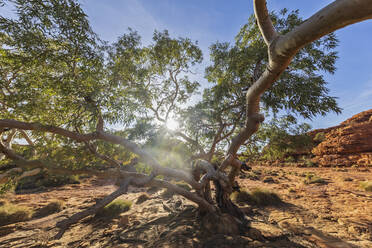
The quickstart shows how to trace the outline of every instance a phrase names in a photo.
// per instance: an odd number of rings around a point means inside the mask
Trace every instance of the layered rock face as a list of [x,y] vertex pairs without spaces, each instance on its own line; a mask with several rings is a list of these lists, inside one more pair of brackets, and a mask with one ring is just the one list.
[[324,140],[311,151],[316,156],[311,160],[321,166],[372,166],[372,109],[360,113],[341,123],[340,125],[326,129],[313,131],[311,135],[315,135],[316,133],[323,132],[325,136]]

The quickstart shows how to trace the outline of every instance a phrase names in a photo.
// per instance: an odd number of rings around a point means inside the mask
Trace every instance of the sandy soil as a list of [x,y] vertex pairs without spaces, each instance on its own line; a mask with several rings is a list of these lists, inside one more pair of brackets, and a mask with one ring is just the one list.
[[[160,197],[162,191],[148,193],[151,199],[136,205],[136,199],[146,190],[131,188],[129,193],[120,198],[134,201],[131,210],[122,214],[117,218],[111,220],[94,217],[88,217],[68,230],[60,240],[51,239],[58,232],[55,223],[94,204],[96,200],[114,191],[116,187],[107,182],[88,179],[79,185],[69,185],[43,192],[17,195],[11,194],[5,195],[11,202],[37,209],[55,200],[66,201],[66,208],[61,212],[41,218],[0,227],[0,247],[195,247],[366,247],[372,247],[372,193],[363,191],[359,186],[359,181],[372,180],[372,174],[369,170],[322,168],[256,167],[250,172],[242,176],[239,182],[241,186],[248,189],[259,188],[272,190],[282,198],[285,204],[279,207],[258,208],[247,205],[240,205],[251,221],[251,231],[239,236],[231,236],[218,234],[212,235],[207,233],[201,228],[199,216],[194,204],[178,196],[174,196],[167,199]],[[326,184],[307,184],[303,182],[309,172],[325,179]]]

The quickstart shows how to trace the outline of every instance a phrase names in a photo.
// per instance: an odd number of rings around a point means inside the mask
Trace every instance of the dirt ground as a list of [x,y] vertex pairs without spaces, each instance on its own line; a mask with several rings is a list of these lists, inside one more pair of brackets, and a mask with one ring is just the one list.
[[[119,198],[133,200],[132,209],[111,220],[95,217],[89,217],[68,229],[60,240],[51,239],[58,232],[55,223],[94,204],[96,200],[114,191],[116,187],[107,182],[88,179],[77,185],[68,185],[43,192],[24,194],[9,194],[4,197],[13,203],[38,209],[52,201],[61,200],[67,204],[63,211],[41,218],[0,227],[0,247],[343,247],[372,247],[372,193],[363,191],[359,186],[359,181],[372,180],[372,173],[367,169],[304,168],[288,167],[267,167],[255,166],[252,171],[242,175],[239,181],[240,186],[249,190],[256,188],[267,189],[278,194],[285,203],[279,207],[258,208],[244,204],[240,206],[251,221],[250,231],[239,236],[233,236],[206,233],[200,225],[200,218],[194,204],[177,195],[166,199],[161,197],[162,191],[147,192],[150,198],[142,203],[136,203],[136,199],[147,190],[131,188],[129,193]],[[311,174],[323,178],[322,183],[307,184],[303,183]]]

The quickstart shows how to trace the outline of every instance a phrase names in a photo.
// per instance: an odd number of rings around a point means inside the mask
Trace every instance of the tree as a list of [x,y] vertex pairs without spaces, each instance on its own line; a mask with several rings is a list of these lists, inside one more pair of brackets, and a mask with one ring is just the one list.
[[[254,83],[247,81],[245,86],[250,86],[246,94],[244,118],[244,125],[231,140],[224,159],[219,167],[215,167],[207,161],[201,159],[195,163],[192,173],[180,170],[164,167],[149,153],[120,133],[113,134],[105,128],[105,123],[125,122],[133,116],[129,109],[144,106],[132,101],[125,91],[132,89],[128,85],[132,80],[111,81],[110,72],[97,54],[103,51],[78,4],[71,0],[46,2],[39,0],[28,1],[14,0],[20,18],[14,20],[2,17],[0,21],[2,50],[7,68],[1,82],[2,93],[1,103],[7,114],[0,122],[0,126],[3,137],[12,141],[13,129],[20,133],[25,132],[36,138],[52,142],[57,136],[61,145],[77,148],[86,145],[98,157],[102,158],[91,143],[99,141],[121,146],[135,154],[153,170],[149,173],[128,172],[119,164],[113,163],[113,168],[102,170],[98,168],[67,168],[42,158],[24,157],[11,148],[7,142],[0,141],[0,151],[16,164],[18,168],[46,168],[56,172],[77,174],[84,173],[104,177],[117,178],[121,183],[120,188],[90,208],[58,223],[62,231],[55,237],[59,238],[67,227],[93,213],[127,191],[129,184],[136,186],[157,186],[164,187],[196,203],[202,213],[218,218],[221,212],[236,217],[230,219],[232,225],[246,227],[245,216],[229,198],[235,178],[242,164],[236,157],[237,152],[242,144],[257,131],[264,118],[260,112],[260,99],[268,88],[275,83],[302,48],[314,41],[345,26],[372,18],[372,0],[347,1],[339,0],[332,3],[286,33],[280,34],[274,28],[264,0],[254,0],[256,20],[268,49],[268,59],[264,71],[254,79]],[[158,174],[187,182],[196,192],[188,191],[174,184],[157,178]],[[41,112],[29,101],[36,97],[41,107]],[[211,198],[210,181],[216,185],[215,198]],[[11,94],[22,94],[26,97],[13,102]],[[123,108],[121,104],[127,101],[129,105]],[[134,66],[133,70],[142,69]],[[29,63],[24,66],[23,60]],[[52,103],[49,109],[48,100]],[[5,173],[2,178],[10,175]],[[111,159],[102,157],[107,161]]]
[[[251,86],[268,64],[268,51],[255,20],[255,16],[251,15],[247,23],[243,26],[238,34],[234,45],[217,42],[210,47],[211,53],[212,65],[206,68],[206,77],[213,86],[204,90],[202,101],[184,112],[183,117],[186,133],[194,142],[198,141],[200,149],[197,157],[210,160],[217,148],[223,150],[228,144],[229,139],[244,123],[245,103],[245,89]],[[262,97],[262,110],[266,113],[273,113],[275,118],[280,109],[309,119],[318,114],[325,115],[328,111],[340,112],[340,108],[337,106],[335,98],[328,96],[329,90],[325,87],[326,83],[321,72],[334,73],[337,54],[333,49],[337,46],[338,41],[332,32],[321,39],[307,45],[296,54],[293,61],[283,73],[275,85],[265,92]],[[285,34],[304,21],[298,15],[298,10],[290,12],[286,9],[282,9],[279,14],[273,12],[269,14],[273,20],[273,24],[280,34]]]

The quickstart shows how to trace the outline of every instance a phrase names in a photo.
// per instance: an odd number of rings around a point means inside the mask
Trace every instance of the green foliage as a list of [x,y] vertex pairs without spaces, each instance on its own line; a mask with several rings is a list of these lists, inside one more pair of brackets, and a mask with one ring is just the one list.
[[285,162],[293,162],[296,160],[290,154],[294,154],[298,151],[306,151],[311,149],[314,145],[311,137],[306,134],[310,129],[309,125],[305,123],[301,124],[297,124],[297,120],[292,116],[288,115],[278,119],[272,119],[270,122],[262,124],[258,132],[253,135],[247,145],[245,155],[251,159],[258,158],[262,158],[266,160],[276,160],[285,158]]
[[308,159],[306,160],[305,161],[305,166],[308,167],[315,167],[316,165],[317,164],[313,162],[309,159]]
[[325,134],[324,132],[320,132],[316,134],[313,140],[316,142],[320,143],[324,141],[325,139]]
[[305,178],[304,183],[307,184],[327,184],[327,181],[324,179],[316,175],[311,173],[307,173],[305,176]]
[[[185,160],[196,153],[203,153],[200,148],[209,148],[210,155],[222,150],[228,145],[227,138],[239,131],[245,120],[245,94],[242,89],[253,84],[267,64],[267,49],[252,15],[239,32],[233,45],[226,43],[215,43],[210,47],[212,64],[206,69],[205,76],[214,85],[204,90],[202,100],[193,106],[189,106],[189,99],[196,95],[200,85],[189,77],[195,66],[201,63],[203,58],[197,43],[187,38],[172,38],[167,31],[155,31],[151,43],[144,46],[138,33],[130,29],[112,44],[100,40],[91,28],[86,15],[76,0],[63,0],[47,1],[5,0],[0,3],[6,6],[13,5],[15,10],[11,17],[0,16],[0,115],[4,118],[59,126],[72,131],[84,133],[96,131],[96,125],[100,115],[108,126],[121,130],[109,130],[114,134],[135,141],[154,154],[161,164],[176,168],[186,167]],[[275,114],[282,110],[291,111],[306,118],[331,111],[340,112],[334,98],[330,96],[321,72],[334,73],[337,56],[334,50],[338,42],[333,33],[301,49],[295,57],[293,62],[274,86],[263,97],[264,110]],[[49,164],[71,169],[87,167],[102,169],[108,163],[87,150],[87,144],[75,142],[63,137],[42,132],[28,131],[27,133],[34,142],[34,146],[13,146],[16,152],[31,160],[42,160]],[[263,155],[269,159],[281,157],[293,147],[282,147],[286,143],[292,146],[305,144],[304,137],[291,137],[288,133],[284,143],[278,139],[283,136],[278,126],[255,136],[261,140],[261,146],[249,146],[255,154],[260,153],[268,137],[272,137],[271,148]],[[89,144],[97,152],[113,158],[124,164],[133,157],[128,151],[116,145],[96,141]],[[278,14],[271,13],[275,27],[281,33],[286,33],[302,22],[297,11],[291,12],[284,10]],[[178,120],[182,131],[195,142],[172,138],[165,124],[172,119]],[[149,172],[149,167],[139,163],[139,171]],[[20,133],[14,138],[25,141]]]
[[[246,95],[242,89],[249,87],[255,82],[267,66],[268,60],[267,47],[252,14],[248,21],[241,29],[237,36],[234,44],[218,42],[210,46],[212,65],[206,68],[205,77],[214,85],[204,90],[202,101],[184,111],[182,115],[182,124],[188,135],[198,141],[203,147],[212,149],[212,152],[224,149],[227,144],[226,139],[239,131],[240,126],[244,126],[245,117]],[[329,91],[326,87],[327,82],[323,78],[324,73],[334,73],[337,55],[334,50],[338,43],[334,34],[330,34],[316,41],[301,49],[287,69],[273,86],[264,93],[261,100],[263,104],[263,110],[275,118],[277,113],[282,110],[310,119],[319,114],[324,115],[330,111],[339,113],[341,109],[337,106],[335,97],[328,96]],[[271,16],[275,27],[278,32],[284,34],[303,22],[298,11],[289,12],[285,9],[279,13],[271,12]],[[274,159],[278,157],[282,157],[283,153],[276,150],[265,155],[269,159]],[[250,146],[254,149],[251,153],[258,153],[262,147]],[[193,149],[198,150],[194,145]]]
[[284,161],[287,162],[292,163],[290,162],[295,162],[295,158],[292,156],[287,156],[289,157],[285,157]]
[[18,181],[16,185],[15,190],[17,192],[21,192],[24,190],[42,190],[49,187],[57,187],[62,186],[68,184],[79,184],[79,177],[77,176],[63,175],[57,175],[51,174],[44,172],[42,172],[38,174],[37,175],[23,178]]
[[[337,46],[338,41],[334,34],[330,34],[306,46],[297,53],[289,66],[272,88],[263,95],[262,101],[266,109],[271,109],[275,114],[281,109],[297,113],[306,118],[311,118],[318,114],[325,115],[328,111],[340,112],[340,108],[336,104],[335,98],[327,95],[329,91],[325,86],[327,83],[323,80],[322,72],[334,73],[337,54],[333,49]],[[255,21],[254,14],[249,19],[247,24],[244,25],[236,37],[236,42],[234,46],[230,48],[226,44],[221,47],[218,43],[212,51],[212,57],[218,62],[217,65],[226,65],[227,70],[218,66],[217,74],[220,82],[224,84],[228,83],[238,87],[243,83],[247,83],[252,84],[262,72],[267,63],[267,49]],[[274,26],[279,33],[285,34],[304,21],[299,16],[299,10],[290,12],[286,9],[282,9],[278,14],[274,12],[270,13]],[[231,78],[238,78],[238,80],[231,80]],[[225,73],[222,75],[218,72],[220,71]]]
[[115,200],[98,211],[96,215],[97,217],[112,218],[113,218],[119,215],[120,213],[125,212],[129,210],[132,204],[132,202],[131,201],[118,199],[119,200]]
[[[101,41],[91,29],[86,15],[77,1],[72,0],[42,1],[5,0],[4,5],[13,5],[15,10],[13,17],[0,16],[0,64],[0,113],[3,118],[61,126],[72,131],[85,132],[95,131],[98,116],[102,115],[105,123],[126,128],[126,131],[112,131],[117,135],[144,143],[150,143],[159,136],[164,136],[159,128],[159,121],[155,121],[154,117],[165,122],[176,115],[197,90],[199,84],[189,79],[187,75],[191,72],[194,66],[202,61],[202,54],[196,43],[186,38],[172,38],[167,31],[161,32],[155,31],[152,43],[147,46],[141,45],[141,37],[133,30],[119,37],[116,43],[110,44]],[[33,148],[25,146],[14,147],[15,151],[28,159],[37,159],[46,160],[51,163],[58,161],[58,166],[67,168],[100,167],[106,163],[87,151],[86,145],[59,136],[36,132],[27,132],[35,144]],[[99,153],[109,156],[121,162],[127,162],[131,157],[126,150],[117,146],[98,141],[93,144]],[[180,155],[185,150],[180,143],[178,148]],[[23,139],[18,133],[16,138]]]
[[12,178],[11,179],[6,181],[5,183],[1,183],[0,186],[0,195],[2,195],[8,192],[13,189],[14,189],[15,185],[16,185],[16,181]]
[[372,181],[363,181],[365,182],[360,182],[360,184],[359,184],[361,188],[368,192],[372,192]]
[[34,212],[32,210],[26,207],[15,205],[10,203],[6,203],[2,205],[0,205],[0,226],[6,225],[18,222],[25,221],[29,220]]
[[267,190],[257,188],[250,192],[246,190],[242,190],[239,192],[235,192],[231,195],[231,199],[236,202],[239,203],[245,203],[256,206],[260,207],[269,206],[277,206],[282,204],[283,203],[279,196],[276,194]]
[[[136,107],[133,112],[136,116],[137,121],[131,133],[132,138],[143,138],[143,132],[138,132],[139,129],[155,128],[159,122],[163,125],[171,118],[175,118],[181,109],[181,107],[196,91],[199,86],[198,82],[192,82],[186,74],[191,72],[192,67],[202,61],[202,54],[196,43],[193,43],[190,39],[184,38],[175,39],[170,37],[168,31],[161,32],[155,31],[153,37],[153,43],[146,47],[140,45],[140,36],[135,32],[130,30],[129,34],[122,35],[115,44],[109,49],[109,60],[108,64],[109,76],[109,81],[113,86],[113,95],[120,100],[120,106],[124,107],[132,105]],[[155,123],[154,118],[158,121]]]

